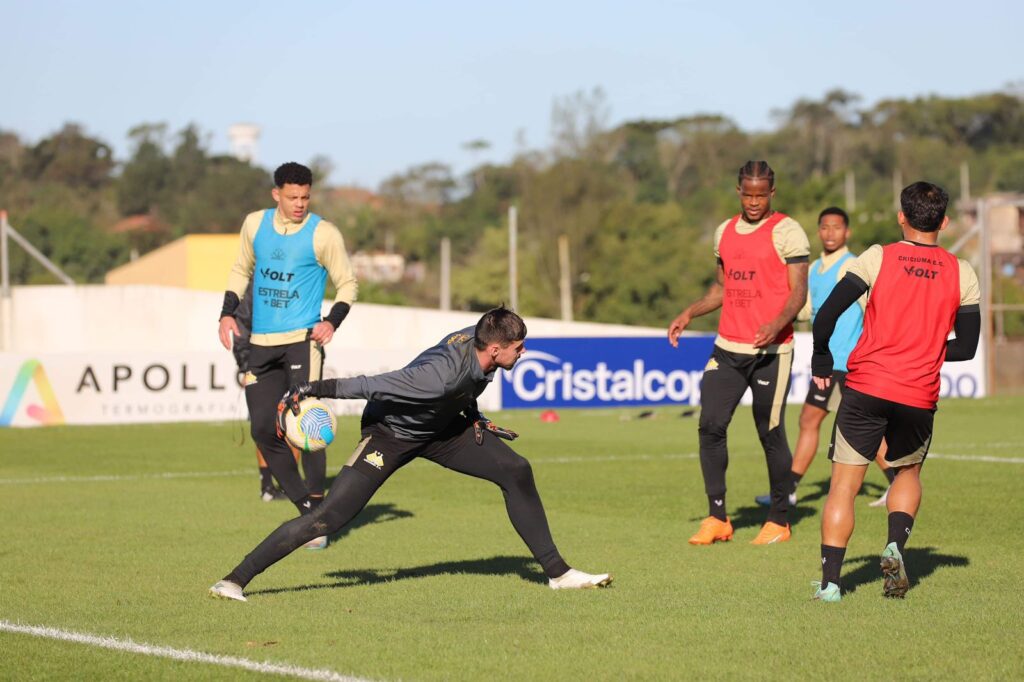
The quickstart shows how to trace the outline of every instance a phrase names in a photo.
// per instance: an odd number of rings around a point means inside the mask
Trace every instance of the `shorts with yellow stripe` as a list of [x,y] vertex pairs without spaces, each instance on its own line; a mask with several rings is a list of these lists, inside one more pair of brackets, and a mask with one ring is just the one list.
[[923,462],[927,455],[932,439],[935,408],[914,407],[866,394],[846,386],[843,390],[842,400],[837,413],[828,458],[836,463],[867,466],[874,459],[884,437],[888,447],[885,459],[893,467],[901,467]]

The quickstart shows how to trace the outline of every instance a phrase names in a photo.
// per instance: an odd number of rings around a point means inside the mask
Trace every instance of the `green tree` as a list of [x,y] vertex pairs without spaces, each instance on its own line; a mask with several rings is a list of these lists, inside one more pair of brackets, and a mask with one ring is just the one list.
[[52,182],[78,189],[91,190],[99,189],[109,181],[114,162],[110,147],[98,139],[87,136],[78,124],[68,123],[57,133],[42,140],[25,153],[21,169],[27,179],[39,182]]
[[129,138],[133,140],[134,150],[131,158],[124,166],[117,187],[118,205],[122,213],[127,216],[148,214],[156,209],[162,198],[171,176],[172,164],[162,149],[167,126],[163,123],[138,125],[129,131]]
[[[102,282],[105,273],[127,259],[128,243],[122,236],[112,234],[94,224],[85,216],[67,203],[66,202],[41,203],[18,217],[18,231],[47,257],[77,282]],[[14,282],[20,284],[47,284],[57,282],[56,278],[19,247],[15,246],[11,248],[11,275]]]
[[[621,202],[611,207],[601,219],[588,269],[580,275],[578,310],[581,318],[611,323],[664,326],[686,305],[700,296],[713,280],[715,269],[711,242],[693,221],[688,220],[678,204],[647,205]],[[708,320],[701,318],[701,326],[708,326]]]

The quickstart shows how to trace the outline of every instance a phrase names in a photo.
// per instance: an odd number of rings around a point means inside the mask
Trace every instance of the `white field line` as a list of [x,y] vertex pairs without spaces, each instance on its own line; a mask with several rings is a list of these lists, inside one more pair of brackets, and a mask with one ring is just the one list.
[[980,445],[975,443],[946,443],[945,446],[953,448],[973,448],[977,447],[998,449],[1005,448],[1020,448],[1024,449],[1024,441],[1007,441],[1003,442],[988,442]]
[[624,455],[569,456],[559,457],[545,457],[529,458],[531,463],[546,464],[567,464],[601,462],[630,461],[652,461],[694,459],[699,457],[699,453],[674,453],[654,455],[648,454]]
[[206,472],[165,472],[148,474],[126,475],[63,476],[27,478],[8,478],[0,479],[0,485],[44,483],[64,483],[124,481],[194,478],[206,478],[229,477],[256,475],[252,469],[241,470]]
[[[206,478],[250,476],[255,474],[250,469],[241,470],[210,472],[169,472],[148,474],[130,475],[62,476],[27,478],[0,478],[0,485],[68,483],[110,482],[145,480],[201,479]],[[610,455],[550,457],[538,457],[530,458],[531,462],[537,464],[570,464],[627,461],[633,462],[640,461],[688,460],[699,458],[699,453],[668,453],[662,454]],[[1024,457],[1001,457],[986,455],[929,453],[928,459],[1005,464],[1024,464]]]
[[1024,464],[1024,458],[1018,457],[999,457],[984,455],[951,454],[929,453],[926,459],[940,459],[960,461],[970,461],[990,463]]
[[130,639],[121,639],[46,627],[17,624],[6,620],[0,620],[0,632],[8,632],[82,644],[97,647],[194,663],[200,663],[233,668],[239,668],[260,673],[296,677],[302,679],[335,682],[368,682],[362,678],[343,675],[330,670],[305,668],[294,665],[255,661],[238,657],[217,655],[191,650],[137,643]]

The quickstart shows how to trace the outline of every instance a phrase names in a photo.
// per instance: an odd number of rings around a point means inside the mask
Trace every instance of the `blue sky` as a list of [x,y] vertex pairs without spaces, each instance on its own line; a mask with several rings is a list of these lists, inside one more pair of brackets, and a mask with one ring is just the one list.
[[[868,105],[884,98],[930,94],[970,95],[1024,82],[1024,52],[1019,48],[1024,2],[985,0],[970,2],[657,2],[479,2],[264,2],[260,1],[94,2],[0,0],[0,127],[32,143],[72,120],[111,144],[121,160],[131,153],[126,131],[141,122],[166,122],[173,133],[192,121],[208,134],[212,151],[228,151],[227,128],[238,121],[261,124],[260,162],[269,168],[287,160],[307,161],[321,153],[336,167],[330,181],[375,187],[384,177],[418,163],[439,160],[462,172],[481,160],[505,162],[517,151],[517,137],[534,149],[549,145],[551,109],[555,99],[600,86],[606,93],[612,124],[635,118],[666,118],[703,112],[723,113],[750,131],[772,126],[771,111],[837,87],[859,93]],[[493,148],[474,157],[461,146],[481,137]]]

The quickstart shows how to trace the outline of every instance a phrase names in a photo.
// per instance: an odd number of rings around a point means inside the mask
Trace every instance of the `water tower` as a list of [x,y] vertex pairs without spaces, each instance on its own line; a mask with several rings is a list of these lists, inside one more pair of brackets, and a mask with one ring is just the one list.
[[258,160],[258,142],[261,130],[257,124],[239,123],[230,126],[228,132],[232,153],[238,160],[255,164]]

